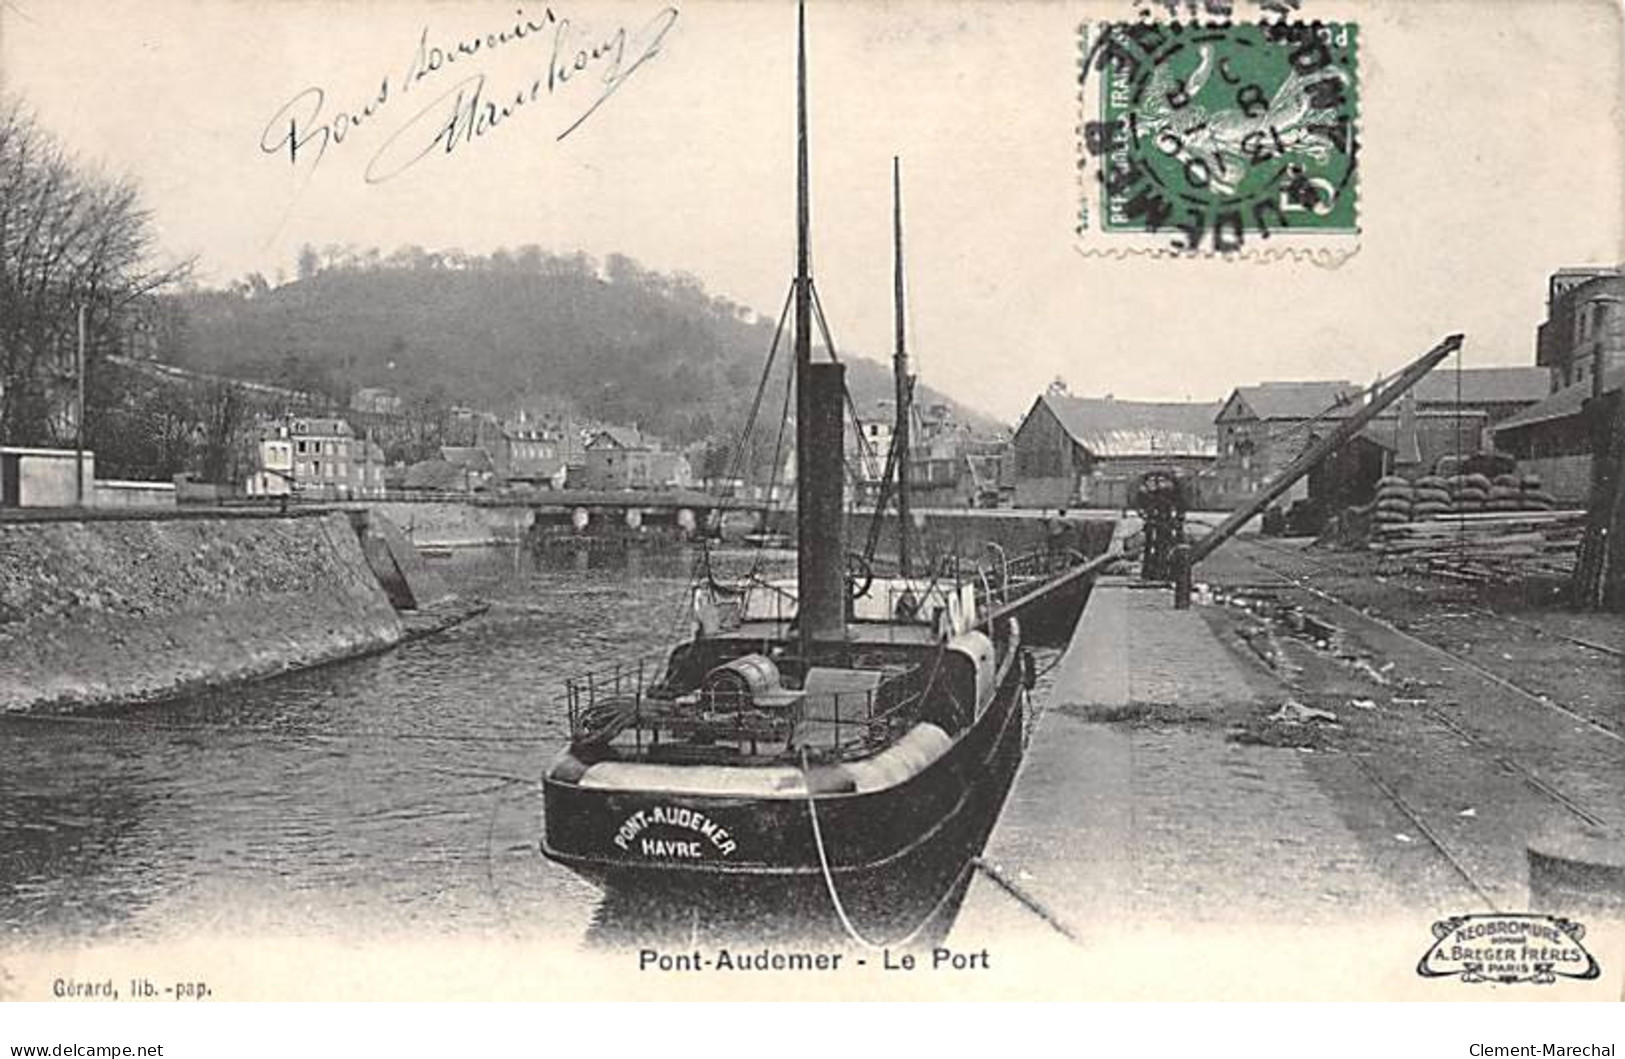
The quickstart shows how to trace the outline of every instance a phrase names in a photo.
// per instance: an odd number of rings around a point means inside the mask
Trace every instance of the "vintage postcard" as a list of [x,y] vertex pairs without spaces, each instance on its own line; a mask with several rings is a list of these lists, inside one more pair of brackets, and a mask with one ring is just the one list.
[[[1625,993],[1625,259],[1622,11],[1612,0],[1117,0],[747,3],[706,0],[375,0],[351,2],[0,0],[0,1000],[79,1002],[481,999],[1615,1000]],[[1554,1023],[1536,1044],[1590,1048]]]

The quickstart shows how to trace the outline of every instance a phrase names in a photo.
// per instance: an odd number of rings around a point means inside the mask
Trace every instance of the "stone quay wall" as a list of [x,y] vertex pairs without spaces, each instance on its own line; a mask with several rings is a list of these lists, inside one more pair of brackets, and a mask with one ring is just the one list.
[[397,526],[409,541],[418,547],[478,547],[516,544],[523,541],[534,520],[533,511],[526,505],[490,506],[450,501],[367,501],[364,508],[384,516]]
[[[986,543],[997,543],[1011,557],[1047,546],[1052,524],[1059,524],[1061,543],[1092,557],[1106,550],[1118,520],[1116,513],[1073,511],[1064,517],[1056,517],[1056,511],[979,509],[916,509],[916,531],[912,539],[918,555],[951,554],[974,560],[986,557]],[[860,553],[866,544],[874,515],[869,512],[848,512],[846,524],[846,550]],[[875,552],[884,558],[897,556],[897,520],[894,512],[888,511],[883,520]],[[793,546],[796,530],[794,512],[776,512],[768,518],[772,529],[785,535]]]
[[53,711],[158,700],[206,687],[260,678],[388,648],[401,640],[404,628],[365,558],[359,540],[343,513],[298,517],[169,517],[75,520],[0,521],[0,711]]

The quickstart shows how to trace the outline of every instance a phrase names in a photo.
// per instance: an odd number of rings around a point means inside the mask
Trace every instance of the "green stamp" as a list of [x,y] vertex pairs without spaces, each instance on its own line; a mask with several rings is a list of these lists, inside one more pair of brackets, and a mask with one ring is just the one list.
[[1081,76],[1086,90],[1092,78],[1097,119],[1084,121],[1082,168],[1093,176],[1093,203],[1086,201],[1080,215],[1080,233],[1164,235],[1173,251],[1232,253],[1257,240],[1308,235],[1351,235],[1359,232],[1356,175],[1358,112],[1357,26],[1345,23],[1284,23],[1192,24],[1141,22],[1088,28]]

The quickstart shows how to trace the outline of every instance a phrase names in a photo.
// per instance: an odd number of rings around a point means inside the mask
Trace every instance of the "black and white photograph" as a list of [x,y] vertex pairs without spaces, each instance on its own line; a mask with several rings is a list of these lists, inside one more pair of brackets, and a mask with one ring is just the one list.
[[[43,1006],[60,1042],[75,1010],[264,1001],[1615,1001],[1625,999],[1625,18],[1614,0],[501,0],[0,1],[0,1000]],[[1519,1040],[1460,1026],[1444,1054],[1612,1056],[1618,1039],[1549,1017]]]

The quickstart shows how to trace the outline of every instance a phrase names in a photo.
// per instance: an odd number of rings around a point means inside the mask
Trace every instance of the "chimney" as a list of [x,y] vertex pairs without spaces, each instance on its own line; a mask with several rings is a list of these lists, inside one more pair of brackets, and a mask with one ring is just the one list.
[[1597,317],[1594,335],[1592,397],[1601,397],[1604,391],[1604,376],[1614,362],[1625,363],[1620,346],[1625,342],[1625,320],[1621,320],[1620,303],[1617,298],[1610,297],[1594,301],[1587,308],[1595,307]]

